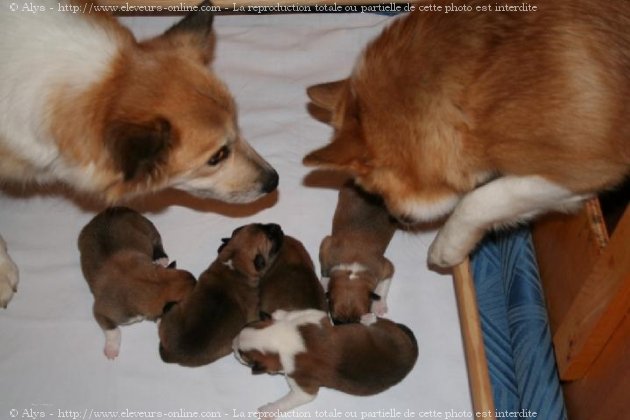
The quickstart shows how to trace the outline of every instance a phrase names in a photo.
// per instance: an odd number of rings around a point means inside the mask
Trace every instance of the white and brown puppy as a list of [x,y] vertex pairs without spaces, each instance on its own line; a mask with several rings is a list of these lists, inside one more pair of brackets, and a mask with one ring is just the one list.
[[320,387],[332,388],[349,394],[363,396],[372,395],[383,391],[403,380],[415,364],[418,354],[418,346],[414,334],[406,326],[369,314],[361,318],[361,322],[336,326],[332,324],[326,312],[312,309],[296,311],[275,311],[270,320],[259,321],[245,327],[233,342],[235,356],[243,363],[251,367],[253,374],[268,373],[272,374],[281,373],[285,375],[291,391],[278,401],[260,407],[259,412],[269,415],[286,411],[309,402],[315,398]]
[[[61,183],[74,190],[91,194],[110,203],[126,198],[173,187],[201,197],[210,197],[229,202],[249,202],[277,188],[278,176],[274,169],[250,147],[241,135],[237,122],[237,107],[228,89],[209,68],[214,52],[211,5],[206,0],[192,13],[161,35],[144,41],[139,41],[111,15],[97,11],[97,3],[80,0],[35,0],[29,3],[31,8],[43,8],[45,12],[33,13],[4,6],[0,8],[0,26],[4,30],[0,42],[0,179],[1,183]],[[17,272],[4,262],[9,259],[4,249],[0,249],[0,306],[5,306],[12,296]],[[78,6],[82,12],[89,8],[90,13],[68,13],[68,6]]]
[[140,321],[144,319],[155,320],[161,315],[164,307],[167,303],[180,301],[194,289],[195,279],[189,272],[166,265],[168,258],[164,251],[159,233],[150,221],[135,211],[124,207],[113,207],[105,210],[92,219],[81,231],[78,242],[82,271],[94,296],[93,314],[96,320],[104,331],[106,339],[104,350],[105,355],[112,360],[119,354],[121,334],[118,326]]
[[368,194],[357,188],[352,182],[347,182],[340,191],[338,201],[333,220],[332,235],[328,236],[322,241],[319,254],[322,276],[329,278],[327,286],[331,317],[335,323],[358,322],[362,316],[372,311],[382,317],[387,311],[386,300],[395,266],[383,255],[397,227],[379,198]]
[[278,309],[289,310],[294,310],[311,308],[326,311],[328,306],[323,288],[317,276],[313,262],[302,243],[293,237],[285,235],[279,253],[260,281],[259,290],[259,309],[261,318],[267,318]]
[[219,248],[218,256],[208,269],[202,273],[194,290],[188,297],[179,303],[171,305],[166,309],[159,326],[160,346],[159,350],[163,361],[188,366],[199,366],[208,364],[230,353],[233,339],[246,324],[258,319],[258,287],[261,278],[276,256],[282,244],[283,234],[280,226],[273,224],[253,224],[236,229],[229,240]]
[[[449,217],[429,249],[429,263],[445,267],[461,263],[488,229],[528,220],[544,212],[576,210],[585,199],[622,183],[630,174],[630,1],[559,0],[530,2],[536,12],[486,11],[488,2],[481,0],[434,0],[434,6],[471,9],[471,13],[409,13],[397,19],[365,48],[350,76],[345,81],[312,87],[308,93],[316,104],[331,111],[335,131],[330,144],[304,157],[307,164],[349,171],[363,189],[382,196],[390,213],[405,223],[414,224]],[[521,0],[501,1],[514,10],[522,7]]]

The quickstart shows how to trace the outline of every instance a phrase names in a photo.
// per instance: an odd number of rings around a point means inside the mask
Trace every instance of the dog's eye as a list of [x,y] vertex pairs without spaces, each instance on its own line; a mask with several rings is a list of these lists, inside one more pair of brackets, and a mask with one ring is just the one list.
[[227,146],[223,146],[208,160],[207,164],[211,166],[215,166],[223,160],[227,158],[230,154],[230,150]]
[[259,271],[263,269],[265,267],[266,263],[265,259],[264,258],[261,254],[257,254],[254,260],[254,265],[257,271]]
[[373,292],[370,292],[369,295],[370,300],[377,301],[381,300],[381,296]]

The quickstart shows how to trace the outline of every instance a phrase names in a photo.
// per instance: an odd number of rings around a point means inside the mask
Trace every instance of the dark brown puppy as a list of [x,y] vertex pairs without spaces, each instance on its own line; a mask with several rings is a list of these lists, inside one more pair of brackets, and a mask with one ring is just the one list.
[[275,224],[253,224],[236,229],[229,240],[219,248],[219,254],[215,261],[201,275],[193,292],[184,300],[167,308],[159,325],[160,347],[160,355],[165,362],[176,363],[186,366],[198,366],[208,364],[230,353],[232,340],[246,324],[258,319],[258,288],[260,279],[275,258],[282,244],[283,236],[281,228]]
[[145,319],[156,320],[161,314],[165,304],[182,300],[194,287],[195,279],[189,272],[167,267],[168,258],[163,248],[160,235],[154,225],[147,219],[133,210],[123,207],[114,207],[103,211],[91,220],[81,231],[78,242],[81,258],[82,271],[94,296],[93,312],[96,320],[105,333],[106,339],[104,352],[108,358],[113,359],[119,354],[121,335],[119,326]]
[[322,241],[319,254],[322,276],[329,278],[327,289],[331,316],[336,323],[358,322],[362,315],[373,312],[382,317],[387,311],[386,300],[395,266],[383,255],[397,227],[396,222],[390,217],[381,200],[358,189],[353,182],[348,182],[340,189],[337,207],[333,218],[332,235],[328,236]]
[[259,306],[261,318],[269,317],[272,313],[279,309],[292,310],[312,308],[327,311],[327,304],[324,290],[316,274],[313,262],[303,244],[293,237],[285,236],[282,246],[275,260],[261,280],[259,288]]
[[245,328],[234,340],[234,355],[243,363],[252,367],[252,373],[284,373],[290,387],[289,394],[275,402],[258,408],[261,413],[283,412],[312,401],[316,396],[320,387],[327,387],[351,394],[364,396],[379,393],[400,382],[414,367],[418,354],[418,346],[414,335],[406,326],[369,314],[361,318],[361,323],[356,323],[333,326],[326,312],[311,309],[291,312],[279,311],[274,313],[271,320],[260,321]]

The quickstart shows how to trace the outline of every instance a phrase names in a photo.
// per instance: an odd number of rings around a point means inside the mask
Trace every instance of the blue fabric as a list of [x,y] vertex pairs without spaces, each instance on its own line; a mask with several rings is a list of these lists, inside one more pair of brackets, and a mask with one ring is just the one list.
[[535,418],[546,420],[559,420],[567,418],[553,351],[545,304],[529,230],[524,228],[507,232],[488,235],[471,257],[472,266],[485,345],[496,410],[502,412],[537,413]]

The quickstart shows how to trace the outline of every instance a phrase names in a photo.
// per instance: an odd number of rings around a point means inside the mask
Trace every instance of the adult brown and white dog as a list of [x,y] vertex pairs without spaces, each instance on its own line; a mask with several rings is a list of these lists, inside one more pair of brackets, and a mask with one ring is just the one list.
[[394,265],[383,255],[397,227],[378,197],[367,194],[356,187],[353,182],[348,182],[340,189],[337,205],[333,219],[332,233],[321,242],[319,254],[322,276],[328,278],[327,291],[331,317],[335,323],[358,322],[363,315],[372,312],[381,317],[387,312],[387,297],[394,272]]
[[269,373],[274,374],[281,373],[285,375],[290,388],[289,394],[275,402],[260,407],[259,412],[267,418],[272,418],[280,413],[310,402],[315,398],[320,387],[327,387],[354,395],[366,396],[381,392],[402,381],[414,366],[418,356],[418,346],[415,336],[406,326],[369,314],[362,318],[361,322],[336,326],[332,324],[326,312],[311,309],[296,311],[277,311],[272,314],[272,319],[260,321],[247,326],[234,340],[234,353],[238,360],[251,367],[253,374]]
[[[230,202],[249,202],[277,188],[278,176],[272,167],[249,146],[238,130],[236,105],[228,89],[208,67],[213,57],[215,39],[212,30],[212,13],[207,12],[211,2],[205,1],[193,12],[159,36],[140,42],[111,15],[97,11],[99,2],[80,0],[34,0],[30,7],[44,10],[38,13],[22,11],[22,4],[0,7],[0,27],[4,28],[0,42],[0,182],[16,184],[57,182],[111,202],[172,187],[203,197],[211,197]],[[6,306],[17,285],[17,271],[8,256],[4,246],[0,246],[0,306]],[[69,6],[79,6],[80,13],[67,12]]]
[[233,339],[245,325],[258,319],[259,282],[276,257],[283,241],[283,232],[278,224],[251,224],[236,229],[229,240],[220,247],[218,257],[200,276],[193,292],[180,302],[167,306],[160,322],[159,329],[160,345],[159,349],[162,360],[169,363],[178,363],[185,366],[199,366],[211,363],[231,352]]
[[104,350],[105,355],[111,360],[118,356],[121,342],[121,332],[119,326],[148,319],[154,321],[160,317],[167,303],[182,301],[193,289],[196,281],[192,274],[186,271],[176,269],[174,262],[168,265],[168,257],[164,250],[160,234],[155,227],[148,219],[131,209],[124,207],[113,207],[105,210],[93,218],[82,230],[79,236],[78,243],[82,271],[94,297],[93,313],[97,322],[104,332],[106,340]]
[[[390,213],[401,221],[410,224],[438,219],[451,214],[429,249],[429,264],[451,267],[464,259],[487,229],[523,221],[547,211],[570,211],[598,192],[617,186],[630,172],[630,1],[559,0],[529,3],[536,11],[519,11],[522,1],[512,0],[493,6],[483,12],[488,2],[439,0],[432,5],[441,11],[417,10],[396,20],[365,48],[348,79],[310,88],[309,95],[315,104],[332,111],[333,138],[330,144],[305,156],[305,164],[350,171],[361,188],[382,196]],[[447,7],[471,10],[467,12],[445,13]]]

